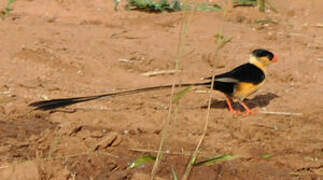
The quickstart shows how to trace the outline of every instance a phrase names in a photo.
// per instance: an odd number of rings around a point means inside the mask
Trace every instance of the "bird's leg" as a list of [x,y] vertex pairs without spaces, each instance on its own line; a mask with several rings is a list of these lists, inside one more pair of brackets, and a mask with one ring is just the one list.
[[233,107],[231,103],[231,98],[230,97],[226,95],[226,101],[230,111],[231,112],[234,114],[238,114],[239,112],[233,109]]
[[241,115],[244,116],[248,116],[249,114],[256,113],[256,111],[255,110],[251,110],[244,102],[239,100],[238,102],[243,106],[246,111],[246,112]]

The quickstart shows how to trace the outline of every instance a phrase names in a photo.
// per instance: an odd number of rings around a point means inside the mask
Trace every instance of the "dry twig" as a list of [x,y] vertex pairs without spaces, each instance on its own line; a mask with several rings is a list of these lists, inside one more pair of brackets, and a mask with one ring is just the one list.
[[288,112],[280,112],[266,111],[260,111],[260,113],[265,114],[281,115],[294,116],[300,116],[304,114],[300,113]]
[[176,74],[174,73],[179,72],[179,71],[175,69],[173,70],[168,70],[154,71],[143,73],[142,74],[142,75],[151,77],[152,76],[162,75],[169,74]]

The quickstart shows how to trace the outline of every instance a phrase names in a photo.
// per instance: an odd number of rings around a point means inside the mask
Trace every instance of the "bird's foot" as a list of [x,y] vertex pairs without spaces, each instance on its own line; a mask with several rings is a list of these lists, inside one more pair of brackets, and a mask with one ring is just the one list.
[[235,115],[237,115],[241,114],[241,112],[233,109],[229,109],[231,110],[229,111]]
[[258,111],[255,109],[251,109],[253,110],[249,109],[244,112],[240,112],[240,114],[244,117],[245,117],[251,114],[256,114]]

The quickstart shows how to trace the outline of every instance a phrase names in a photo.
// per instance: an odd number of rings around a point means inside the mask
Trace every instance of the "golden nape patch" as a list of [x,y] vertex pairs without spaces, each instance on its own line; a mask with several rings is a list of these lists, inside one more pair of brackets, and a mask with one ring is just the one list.
[[242,83],[238,83],[238,84],[235,90],[234,97],[239,99],[242,100],[248,96],[252,94],[258,90],[260,88],[263,83],[264,82],[257,84],[250,83],[244,82]]
[[267,57],[263,57],[260,59],[262,64],[264,65],[262,66],[267,66],[272,63],[271,60],[270,61]]
[[251,56],[249,60],[250,63],[253,64],[259,68],[263,71],[266,72],[266,68],[271,62],[267,57],[257,58],[253,56]]

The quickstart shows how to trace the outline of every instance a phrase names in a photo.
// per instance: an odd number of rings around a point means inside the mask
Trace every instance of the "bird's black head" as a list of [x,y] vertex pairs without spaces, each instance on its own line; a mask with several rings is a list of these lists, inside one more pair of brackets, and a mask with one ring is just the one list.
[[252,52],[253,56],[257,57],[258,58],[266,57],[271,61],[275,61],[276,58],[275,57],[273,53],[267,50],[263,49],[257,49]]

